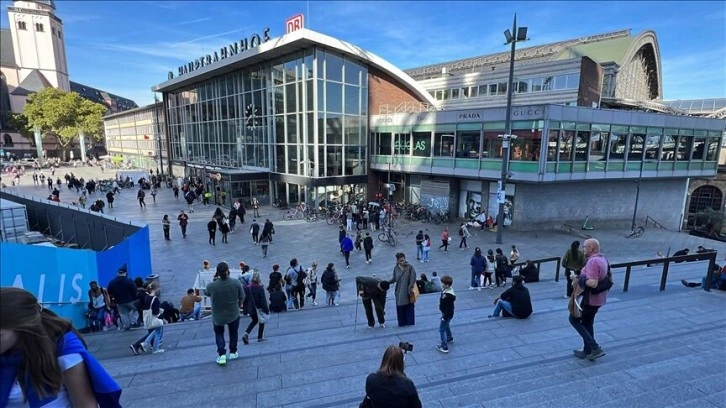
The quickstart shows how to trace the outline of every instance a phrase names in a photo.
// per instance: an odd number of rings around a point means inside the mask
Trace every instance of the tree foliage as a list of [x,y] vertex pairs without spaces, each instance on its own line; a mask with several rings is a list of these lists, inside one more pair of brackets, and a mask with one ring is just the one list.
[[58,89],[49,87],[29,96],[23,114],[27,121],[27,128],[31,130],[37,127],[41,130],[42,138],[51,135],[56,137],[59,146],[64,149],[82,132],[91,139],[100,140],[103,134],[103,116],[106,112],[106,107],[83,98],[77,92],[68,92]]

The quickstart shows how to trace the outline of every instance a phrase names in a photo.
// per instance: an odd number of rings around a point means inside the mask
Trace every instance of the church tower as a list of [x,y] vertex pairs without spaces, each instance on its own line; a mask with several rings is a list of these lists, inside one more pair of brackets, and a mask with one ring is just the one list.
[[62,20],[55,15],[55,3],[51,0],[14,1],[8,9],[9,24],[12,34],[13,46],[20,84],[26,82],[39,83],[68,91],[70,87],[67,64]]

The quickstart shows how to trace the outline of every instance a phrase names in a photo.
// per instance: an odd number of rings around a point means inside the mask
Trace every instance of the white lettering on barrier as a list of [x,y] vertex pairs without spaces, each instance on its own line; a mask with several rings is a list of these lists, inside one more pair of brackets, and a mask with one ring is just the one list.
[[60,281],[58,299],[58,303],[64,302],[63,301],[63,294],[65,287],[65,274],[61,274],[60,277]]
[[76,295],[77,296],[72,296],[69,298],[69,302],[74,303],[78,302],[82,300],[82,290],[80,286],[78,284],[79,281],[83,279],[83,275],[79,273],[78,273],[73,276],[72,283],[72,287],[74,291],[75,289]]

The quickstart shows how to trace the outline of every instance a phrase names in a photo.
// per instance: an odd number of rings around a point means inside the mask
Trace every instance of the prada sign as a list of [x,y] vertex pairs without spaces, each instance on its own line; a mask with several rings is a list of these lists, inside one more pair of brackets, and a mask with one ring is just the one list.
[[[263,43],[268,42],[271,38],[269,35],[270,28],[265,28],[262,35],[254,34],[248,38],[244,38],[238,41],[211,53],[194,60],[184,65],[178,67],[178,71],[177,76],[181,76],[235,55],[256,47]],[[168,71],[168,80],[174,79],[174,72]]]

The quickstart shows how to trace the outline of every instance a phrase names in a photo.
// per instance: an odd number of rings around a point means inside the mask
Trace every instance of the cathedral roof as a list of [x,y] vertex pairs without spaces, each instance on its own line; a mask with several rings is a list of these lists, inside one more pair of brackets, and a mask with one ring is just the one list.
[[27,96],[32,93],[38,92],[45,88],[52,87],[50,83],[43,75],[39,70],[33,69],[29,75],[11,92],[12,95],[23,96]]

